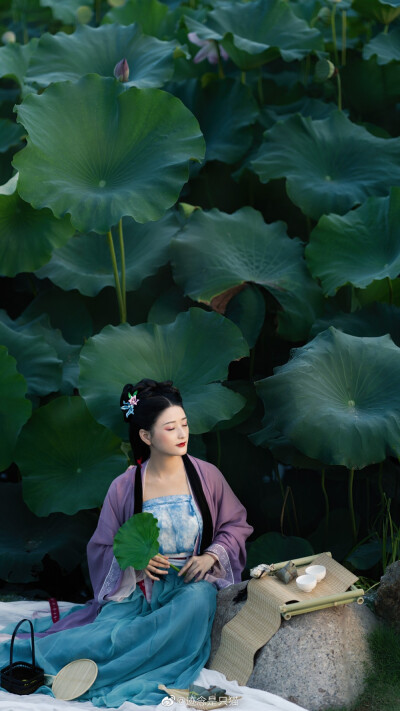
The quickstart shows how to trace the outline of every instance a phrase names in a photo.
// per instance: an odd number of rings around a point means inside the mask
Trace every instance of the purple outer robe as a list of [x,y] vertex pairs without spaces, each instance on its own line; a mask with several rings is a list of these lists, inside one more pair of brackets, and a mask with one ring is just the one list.
[[[120,526],[134,514],[134,480],[136,467],[132,466],[113,481],[108,491],[102,508],[97,527],[87,546],[88,565],[95,598],[80,609],[64,617],[39,636],[53,633],[63,629],[84,625],[94,621],[102,605],[108,601],[106,596],[114,595],[121,586],[123,575],[113,553],[113,545],[114,537]],[[241,574],[246,562],[245,542],[254,529],[246,522],[246,510],[234,493],[222,474],[214,465],[188,455],[198,473],[210,511],[213,525],[213,540],[207,550],[216,554],[219,558],[204,577],[219,589],[241,581]],[[146,598],[151,597],[152,580],[145,576]],[[135,571],[137,580],[143,580],[143,571]]]

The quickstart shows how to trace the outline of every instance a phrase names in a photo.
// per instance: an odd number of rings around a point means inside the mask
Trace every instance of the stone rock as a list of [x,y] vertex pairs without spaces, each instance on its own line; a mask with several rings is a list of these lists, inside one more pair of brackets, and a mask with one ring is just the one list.
[[[267,644],[256,653],[254,669],[246,685],[276,694],[311,711],[319,711],[350,706],[361,692],[364,684],[365,672],[370,660],[367,636],[377,623],[374,613],[364,604],[351,604],[296,616],[288,621],[282,620],[280,628]],[[245,601],[243,598],[248,581],[244,581],[219,591],[217,598],[217,608],[212,631],[212,646],[208,666],[218,648],[223,625],[238,613]]]
[[400,631],[400,559],[389,566],[387,568],[384,574],[381,578],[380,584],[375,599],[375,612],[386,621]]

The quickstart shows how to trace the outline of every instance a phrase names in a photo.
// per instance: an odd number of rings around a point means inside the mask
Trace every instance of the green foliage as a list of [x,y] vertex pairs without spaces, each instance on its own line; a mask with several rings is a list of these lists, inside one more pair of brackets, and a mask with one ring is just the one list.
[[[318,0],[194,0],[128,0],[121,2],[66,0],[13,0],[0,9],[1,28],[17,41],[0,46],[0,293],[1,423],[0,462],[3,482],[22,480],[23,505],[19,485],[3,498],[15,533],[22,518],[41,533],[54,520],[48,537],[20,527],[13,569],[1,568],[1,557],[11,559],[5,539],[0,540],[0,578],[31,582],[43,574],[43,556],[56,560],[65,572],[81,562],[94,519],[84,509],[100,506],[108,485],[125,468],[128,433],[118,406],[122,384],[147,377],[172,379],[181,390],[193,434],[189,451],[218,465],[246,507],[257,538],[267,536],[265,554],[276,560],[325,549],[376,579],[395,554],[400,523],[398,362],[400,298],[398,223],[400,178],[398,0],[346,0],[323,7]],[[125,58],[130,73],[117,82],[113,69]]]
[[159,529],[157,525],[157,520],[150,512],[144,512],[136,514],[126,521],[119,529],[114,538],[114,554],[122,570],[125,570],[128,566],[132,566],[137,570],[142,570],[147,566],[151,558],[155,556],[159,551],[158,537],[159,533]]

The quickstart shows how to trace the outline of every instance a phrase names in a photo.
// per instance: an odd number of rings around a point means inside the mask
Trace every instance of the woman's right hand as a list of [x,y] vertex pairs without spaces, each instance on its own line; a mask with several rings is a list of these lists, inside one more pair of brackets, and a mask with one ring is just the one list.
[[155,576],[162,574],[167,574],[169,569],[170,565],[168,558],[162,554],[158,553],[155,557],[151,558],[148,564],[144,570],[145,575],[146,575],[153,580],[160,580],[160,578]]

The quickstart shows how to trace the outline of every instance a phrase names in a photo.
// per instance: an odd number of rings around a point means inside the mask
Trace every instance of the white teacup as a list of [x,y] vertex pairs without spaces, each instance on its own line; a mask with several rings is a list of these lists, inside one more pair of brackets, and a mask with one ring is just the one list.
[[326,570],[325,566],[321,565],[312,565],[306,568],[306,574],[309,574],[315,576],[315,577],[318,583],[319,582],[326,576]]
[[308,574],[297,577],[296,582],[297,586],[304,592],[309,592],[313,590],[317,584],[317,580],[315,576]]

